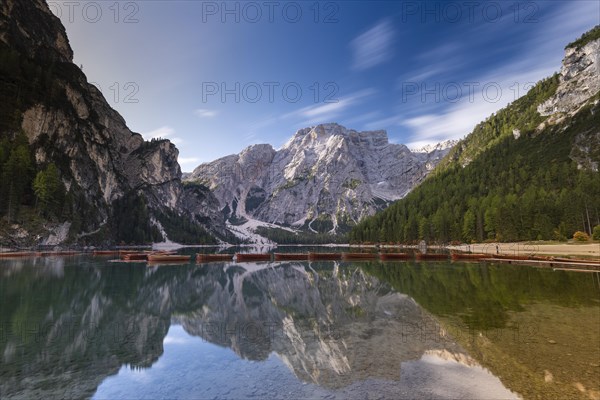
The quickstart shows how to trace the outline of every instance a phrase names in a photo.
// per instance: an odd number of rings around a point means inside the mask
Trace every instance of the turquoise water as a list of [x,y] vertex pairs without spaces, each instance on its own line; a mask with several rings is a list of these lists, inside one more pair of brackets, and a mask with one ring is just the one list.
[[0,356],[0,398],[196,398],[463,398],[574,397],[589,398],[598,391],[600,351],[595,350],[600,336],[600,281],[597,274],[544,270],[521,266],[451,263],[269,263],[148,266],[141,264],[111,263],[108,258],[79,257],[0,260]]

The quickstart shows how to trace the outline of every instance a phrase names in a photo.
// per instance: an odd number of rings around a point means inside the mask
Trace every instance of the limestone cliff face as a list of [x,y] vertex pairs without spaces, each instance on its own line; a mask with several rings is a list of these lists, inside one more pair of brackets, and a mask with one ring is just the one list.
[[197,198],[195,191],[186,191],[181,182],[181,171],[177,161],[178,149],[167,140],[148,142],[128,128],[123,118],[110,106],[97,88],[89,83],[81,70],[72,63],[72,53],[64,28],[43,0],[31,0],[25,1],[7,0],[0,7],[0,43],[40,66],[51,66],[57,73],[53,77],[56,90],[50,102],[42,96],[33,100],[29,99],[20,111],[22,116],[20,126],[26,135],[34,151],[36,161],[39,166],[51,161],[59,167],[64,186],[79,198],[83,198],[88,208],[94,210],[83,222],[82,231],[94,231],[107,222],[113,201],[128,193],[136,192],[144,197],[150,209],[157,210],[169,209],[185,218],[203,222],[206,228],[225,233],[223,217],[212,208],[216,203],[208,192]]
[[202,181],[213,191],[227,215],[258,220],[281,225],[315,229],[317,221],[328,230],[336,231],[357,221],[407,194],[415,185],[419,183],[447,152],[449,147],[433,148],[429,151],[411,152],[405,145],[389,143],[386,131],[358,132],[336,124],[325,124],[300,130],[277,152],[269,144],[249,146],[239,154],[229,156],[201,165],[186,179]]
[[[538,107],[538,112],[544,116],[549,116],[548,121],[539,127],[540,131],[547,126],[561,123],[572,124],[570,118],[575,120],[583,113],[591,113],[596,115],[600,110],[598,95],[600,91],[600,39],[595,39],[582,46],[571,46],[566,48],[559,79],[559,85],[554,95]],[[571,159],[578,163],[578,167],[594,171],[599,171],[600,139],[600,126],[596,125],[594,129],[581,131],[575,138],[570,154]],[[585,105],[590,105],[590,111],[584,109]]]
[[567,47],[565,51],[565,56],[560,74],[560,83],[555,95],[543,103],[538,108],[538,112],[544,116],[552,115],[558,113],[563,113],[572,114],[591,97],[600,91],[600,39],[590,41],[590,42],[581,47]]

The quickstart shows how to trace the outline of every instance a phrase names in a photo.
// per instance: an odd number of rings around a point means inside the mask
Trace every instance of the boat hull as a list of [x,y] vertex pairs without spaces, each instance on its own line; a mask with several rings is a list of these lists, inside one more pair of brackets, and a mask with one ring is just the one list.
[[412,258],[412,255],[407,253],[381,253],[379,258],[383,261],[404,260],[408,260]]
[[275,253],[274,256],[274,260],[277,261],[307,261],[309,257],[310,256],[306,253]]
[[450,256],[446,254],[427,254],[417,253],[414,257],[418,260],[447,260]]
[[324,260],[341,260],[343,254],[339,253],[315,253],[311,252],[310,254],[309,252],[309,260],[313,261]]
[[180,263],[189,262],[190,260],[190,256],[170,255],[161,255],[151,254],[147,256],[147,260],[150,262],[182,262]]
[[379,255],[376,253],[343,253],[342,256],[342,260],[346,261],[357,260],[373,260],[379,258]]
[[236,253],[236,262],[248,262],[267,261],[271,261],[271,254],[265,253],[264,254],[258,253]]
[[231,254],[197,254],[196,256],[196,260],[198,263],[213,262],[223,262],[232,261],[233,259],[233,255]]

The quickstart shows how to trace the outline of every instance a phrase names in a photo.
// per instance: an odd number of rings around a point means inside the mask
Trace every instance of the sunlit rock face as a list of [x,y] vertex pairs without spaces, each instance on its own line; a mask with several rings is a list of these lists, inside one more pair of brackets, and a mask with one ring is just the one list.
[[203,182],[212,190],[228,216],[251,218],[270,223],[314,230],[313,221],[325,222],[326,230],[339,231],[382,208],[386,207],[390,202],[404,197],[414,186],[418,184],[449,150],[453,141],[420,151],[410,151],[405,145],[389,143],[386,131],[368,131],[360,132],[332,123],[301,129],[278,151],[267,145],[252,145],[237,155],[232,155],[198,166],[186,180]]
[[[590,103],[592,98],[600,92],[600,38],[580,47],[567,47],[565,53],[559,78],[559,84],[555,94],[538,107],[538,112],[544,116],[550,116],[547,122],[538,127],[538,132],[547,126],[561,123],[570,124],[583,113],[587,112],[596,115],[600,110],[599,102],[596,98],[590,110],[586,111],[584,106]],[[594,129],[583,131],[576,136],[569,156],[577,163],[578,168],[599,172],[598,152],[600,148],[600,126],[597,125]]]
[[194,190],[186,190],[182,184],[177,148],[167,140],[145,141],[140,134],[131,131],[119,113],[112,109],[100,91],[88,81],[84,73],[72,63],[73,53],[60,20],[52,14],[45,0],[14,1],[6,0],[0,7],[0,45],[6,46],[37,65],[53,66],[52,94],[36,100],[26,99],[20,126],[28,139],[38,165],[53,162],[59,169],[62,180],[67,190],[71,190],[77,207],[93,210],[82,222],[83,231],[93,231],[105,224],[110,213],[112,202],[128,193],[137,192],[145,198],[151,209],[170,209],[196,222],[203,221],[205,228],[224,233],[224,220],[209,192],[198,195]]
[[581,48],[573,47],[566,48],[559,79],[560,79],[559,86],[554,96],[549,99],[538,107],[538,112],[544,116],[551,115],[557,113],[567,113],[572,114],[591,97],[600,91],[600,38],[588,43]]

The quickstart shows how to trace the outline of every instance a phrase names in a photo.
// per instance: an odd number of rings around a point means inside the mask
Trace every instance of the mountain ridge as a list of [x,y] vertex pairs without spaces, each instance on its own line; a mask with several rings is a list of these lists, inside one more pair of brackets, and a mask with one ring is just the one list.
[[336,233],[344,231],[364,217],[402,197],[421,181],[447,152],[448,148],[434,148],[430,153],[413,153],[405,145],[390,143],[386,132],[382,130],[360,132],[335,123],[328,123],[300,129],[277,151],[269,144],[251,145],[237,154],[229,155],[207,163],[200,164],[185,180],[203,183],[216,194],[227,220],[254,219],[272,224],[320,233]]

